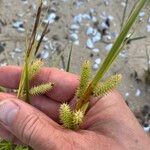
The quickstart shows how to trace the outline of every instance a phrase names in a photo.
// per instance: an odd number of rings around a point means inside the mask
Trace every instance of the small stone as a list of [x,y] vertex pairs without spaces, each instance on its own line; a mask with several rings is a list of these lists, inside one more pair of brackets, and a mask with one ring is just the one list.
[[95,63],[93,66],[93,69],[96,70],[99,68],[99,65]]
[[48,1],[47,0],[43,0],[43,5],[46,6],[48,5]]
[[97,22],[97,19],[94,15],[92,18],[92,22],[95,22],[93,23]]
[[49,52],[47,50],[43,50],[41,53],[41,58],[43,59],[47,59],[49,56]]
[[108,18],[111,22],[114,18],[113,16],[109,15]]
[[105,46],[105,50],[108,51],[110,51],[113,45],[114,44],[109,44]]
[[32,7],[34,11],[35,10],[37,9],[37,5],[34,3],[32,3]]
[[90,15],[85,13],[85,14],[82,15],[82,18],[85,20],[91,20],[91,16]]
[[145,11],[144,13],[143,11],[139,13],[140,18],[141,17],[144,17],[145,13]]
[[150,24],[150,16],[148,19],[148,23]]
[[130,94],[127,92],[125,93],[125,97],[129,97]]
[[80,44],[79,40],[75,41],[74,42],[75,45],[79,45]]
[[128,56],[126,52],[124,51],[122,52],[120,52],[119,55],[120,56],[123,58],[127,58]]
[[24,32],[25,30],[23,21],[13,21],[12,25],[17,31]]
[[92,35],[94,31],[94,28],[90,27],[89,26],[86,32],[87,35]]
[[95,43],[101,40],[101,35],[98,31],[95,36],[92,37],[93,44],[94,43]]
[[126,5],[126,3],[125,2],[121,2],[121,4],[124,8]]
[[48,50],[49,48],[49,46],[45,44],[44,47],[45,50]]
[[99,49],[97,48],[95,48],[91,50],[95,53],[99,53]]
[[[36,36],[36,40],[39,41],[41,37],[41,35],[39,34]],[[48,41],[48,39],[49,38],[45,37],[43,39],[44,42]]]
[[57,14],[53,12],[51,13],[46,17],[48,18],[43,21],[45,23],[49,23],[50,24],[54,22],[56,17],[58,17],[55,15]]
[[16,52],[10,52],[11,58],[14,59],[16,54]]
[[79,30],[80,26],[75,24],[71,25],[70,29],[73,31],[78,30]]
[[76,23],[81,24],[83,17],[82,19],[82,14],[77,14],[79,15],[74,16],[73,22]]
[[143,128],[145,132],[150,132],[150,125],[147,126]]
[[108,0],[104,0],[104,3],[106,6],[109,5],[109,1]]
[[18,53],[19,53],[23,51],[19,48],[15,48],[14,51]]
[[104,22],[102,22],[101,25],[102,31],[104,29],[108,29],[109,28],[107,24]]
[[141,95],[141,90],[139,89],[137,89],[135,96],[138,97]]
[[101,59],[99,58],[98,57],[95,61],[95,63],[99,65],[101,63]]
[[94,45],[91,39],[88,39],[86,43],[87,48],[93,49],[94,47]]
[[79,39],[78,35],[76,33],[72,33],[70,37],[72,41],[75,41]]
[[23,2],[23,4],[28,4],[28,0],[22,0]]
[[150,32],[150,25],[147,25],[147,32]]

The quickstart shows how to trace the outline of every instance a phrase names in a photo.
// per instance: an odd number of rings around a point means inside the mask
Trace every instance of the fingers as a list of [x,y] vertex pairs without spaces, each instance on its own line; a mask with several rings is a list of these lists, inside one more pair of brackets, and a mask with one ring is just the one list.
[[[58,101],[65,101],[69,100],[73,97],[78,84],[78,78],[77,76],[70,73],[53,68],[42,68],[38,75],[37,75],[33,81],[32,85],[37,85],[43,83],[51,82],[55,84],[53,89],[51,91],[46,94],[51,98]],[[20,67],[8,66],[6,67],[1,67],[0,70],[0,85],[9,88],[18,88],[20,78],[21,74],[21,69]]]
[[88,129],[92,130],[96,128],[97,129],[102,129],[104,128],[106,132],[107,126],[109,131],[110,128],[112,128],[112,124],[115,124],[116,128],[118,128],[118,132],[119,130],[119,128],[117,126],[123,127],[121,126],[124,125],[128,122],[128,128],[130,125],[131,129],[133,126],[137,128],[138,130],[139,126],[139,125],[136,119],[133,114],[129,108],[126,104],[125,101],[119,92],[115,91],[112,91],[103,97],[92,107],[91,108],[86,115],[85,121],[83,127],[84,129]]
[[33,97],[31,103],[31,104],[37,108],[48,116],[52,119],[57,122],[59,122],[59,111],[60,103],[56,102],[57,101],[50,100],[50,98],[46,96],[35,96],[37,97]]
[[25,145],[19,140],[10,132],[4,127],[0,124],[0,138],[6,140],[7,141],[11,141],[15,144],[20,145]]
[[56,142],[60,140],[62,133],[57,129],[61,129],[60,126],[39,111],[35,109],[31,106],[17,99],[11,98],[13,99],[9,99],[1,100],[0,103],[0,121],[2,125],[6,126],[8,130],[24,143],[31,146],[32,148],[37,150],[46,149],[52,149],[57,146],[58,142]]
[[13,136],[12,136],[11,132],[10,132],[0,124],[0,137],[1,139],[10,140],[11,141]]
[[69,73],[68,73],[64,71],[53,68],[43,68],[41,71],[33,81],[34,86],[35,85],[41,83],[50,82],[54,83],[54,88],[46,95],[53,99],[60,102],[69,100],[74,96],[78,83],[78,79],[76,75]]
[[5,66],[7,67],[0,67],[0,85],[5,87],[8,88],[18,88],[21,75],[21,68],[19,67]]
[[[32,98],[31,103],[34,106],[40,110],[52,119],[53,119],[53,120],[58,122],[59,118],[58,120],[59,113],[58,110],[59,112],[60,103],[57,102],[52,100],[48,97],[43,95],[44,96],[36,96]],[[0,100],[3,99],[7,99],[16,98],[16,96],[11,94],[5,93],[0,93]]]

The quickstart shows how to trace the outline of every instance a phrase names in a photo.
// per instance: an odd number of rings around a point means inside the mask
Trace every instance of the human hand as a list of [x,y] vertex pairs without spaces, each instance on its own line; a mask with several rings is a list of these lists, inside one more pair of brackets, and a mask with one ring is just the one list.
[[[72,74],[52,68],[43,68],[41,71],[31,84],[31,86],[39,84],[44,82],[51,82],[55,84],[54,89],[45,95],[33,97],[31,101],[32,106],[22,101],[18,100],[14,94],[6,93],[0,93],[0,135],[2,138],[12,140],[17,143],[23,143],[29,145],[34,149],[38,150],[63,149],[61,150],[71,149],[76,150],[81,149],[92,150],[112,150],[123,149],[132,150],[136,149],[141,150],[147,150],[150,146],[150,141],[149,139],[125,103],[123,99],[119,93],[115,91],[104,96],[100,101],[92,100],[91,104],[91,108],[88,112],[85,117],[84,123],[82,124],[81,129],[77,131],[73,131],[63,128],[59,123],[58,113],[59,107],[62,102],[67,102],[72,104],[74,100],[73,98],[78,84],[78,77]],[[9,88],[18,88],[21,72],[21,68],[19,67],[7,66],[9,67],[0,67],[0,85]]]

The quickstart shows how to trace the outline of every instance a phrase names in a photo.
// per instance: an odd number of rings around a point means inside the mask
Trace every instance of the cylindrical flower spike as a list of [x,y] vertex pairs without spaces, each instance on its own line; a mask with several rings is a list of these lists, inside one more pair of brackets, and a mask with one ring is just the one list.
[[83,121],[84,115],[84,113],[80,110],[76,111],[73,113],[73,123],[74,129],[78,128]]
[[90,61],[85,61],[82,66],[81,76],[80,79],[80,83],[79,87],[77,91],[77,92],[76,96],[77,94],[77,98],[81,98],[83,95],[89,83],[89,79],[91,75],[91,65]]
[[121,82],[122,76],[121,74],[117,74],[117,75],[112,76],[108,78],[105,82],[101,83],[97,86],[96,87],[93,91],[93,94],[96,98],[98,96],[102,96],[106,94],[110,91],[111,91],[116,88],[117,85]]
[[73,127],[73,113],[69,105],[65,103],[61,105],[60,108],[59,113],[60,115],[59,116],[60,120],[63,124],[64,127],[70,129],[74,128]]
[[29,80],[30,80],[39,72],[41,68],[44,63],[41,59],[39,59],[35,60],[35,61],[31,66],[30,68],[29,66]]
[[37,95],[44,94],[53,88],[54,84],[50,83],[44,83],[46,84],[42,84],[38,86],[31,88],[29,92],[30,94],[30,95],[34,96]]

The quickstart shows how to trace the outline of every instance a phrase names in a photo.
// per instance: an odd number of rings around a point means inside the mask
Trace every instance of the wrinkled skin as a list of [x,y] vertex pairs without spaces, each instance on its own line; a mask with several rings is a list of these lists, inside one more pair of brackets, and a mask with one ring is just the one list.
[[[150,140],[141,127],[132,113],[129,109],[121,95],[116,91],[111,92],[99,100],[95,99],[91,100],[91,108],[88,112],[82,125],[80,130],[76,131],[73,131],[65,129],[59,124],[58,111],[59,107],[62,102],[69,102],[72,106],[75,99],[73,99],[79,80],[77,76],[54,68],[43,68],[40,73],[36,76],[34,80],[31,84],[31,86],[39,84],[45,82],[51,82],[55,84],[55,86],[53,90],[44,95],[40,96],[33,97],[30,105],[18,100],[14,93],[0,93],[0,103],[7,101],[15,104],[20,108],[10,125],[6,125],[1,120],[0,125],[0,135],[2,138],[12,140],[16,143],[23,143],[29,145],[36,150],[81,150],[140,150],[148,150],[150,147]],[[21,71],[21,67],[9,66],[5,67],[0,67],[0,85],[9,88],[18,88],[20,77]]]

